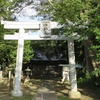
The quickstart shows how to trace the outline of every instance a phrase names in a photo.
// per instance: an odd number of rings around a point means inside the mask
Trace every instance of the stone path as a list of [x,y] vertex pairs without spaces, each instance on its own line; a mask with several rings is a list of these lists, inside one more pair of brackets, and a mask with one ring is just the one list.
[[32,100],[57,100],[57,97],[55,92],[54,89],[52,82],[52,80],[44,80],[41,85],[39,89],[38,89],[36,94],[33,98]]

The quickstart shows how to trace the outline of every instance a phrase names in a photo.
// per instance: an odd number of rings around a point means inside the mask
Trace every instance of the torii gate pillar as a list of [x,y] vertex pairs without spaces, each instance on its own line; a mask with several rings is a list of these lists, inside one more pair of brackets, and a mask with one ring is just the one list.
[[81,97],[81,95],[79,91],[77,91],[77,84],[76,73],[75,60],[74,47],[74,40],[73,39],[69,39],[68,42],[68,49],[69,63],[69,74],[70,84],[71,92],[70,90],[68,94],[70,98],[80,99]]
[[19,29],[19,33],[20,33],[18,37],[18,46],[17,51],[16,64],[15,75],[14,86],[14,90],[11,91],[12,96],[21,96],[24,94],[22,93],[24,92],[20,91],[20,87],[21,75],[22,67],[23,55],[24,41],[23,37],[24,33],[24,29]]

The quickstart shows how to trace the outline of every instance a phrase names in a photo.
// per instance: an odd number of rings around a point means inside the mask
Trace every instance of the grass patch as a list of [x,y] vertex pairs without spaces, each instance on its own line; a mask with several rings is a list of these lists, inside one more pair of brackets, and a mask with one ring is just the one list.
[[58,100],[71,100],[71,99],[67,97],[63,97],[59,96],[58,97],[57,96]]
[[20,97],[14,97],[10,95],[6,96],[8,95],[0,97],[0,100],[32,100],[32,99],[34,95],[33,95],[27,94],[29,95],[24,95]]
[[6,100],[32,100],[33,96],[34,95],[25,95],[21,97],[11,97]]

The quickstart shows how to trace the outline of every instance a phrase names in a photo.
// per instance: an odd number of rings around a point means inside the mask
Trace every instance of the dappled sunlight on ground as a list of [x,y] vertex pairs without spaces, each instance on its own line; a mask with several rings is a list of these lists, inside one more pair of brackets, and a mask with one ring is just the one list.
[[[20,99],[12,99],[15,98],[10,95],[10,94],[13,87],[12,86],[13,83],[6,79],[5,80],[1,80],[0,83],[0,100],[31,100],[35,94],[38,88],[40,87],[43,80],[43,78],[41,79],[32,79],[28,82],[24,83],[23,81],[21,84],[21,90],[22,90],[24,94],[22,98],[21,96]],[[100,100],[100,94],[99,96],[100,92],[100,89],[90,88],[85,87],[87,86],[78,86],[78,90],[82,95],[81,100]],[[64,97],[64,98],[68,97],[68,92],[70,89],[70,87],[69,82],[66,82],[62,84],[61,82],[61,78],[54,78],[53,76],[52,80],[53,78],[53,83],[55,91],[56,91],[56,95],[59,97]],[[29,99],[26,99],[26,95],[28,98]]]
[[[100,100],[100,94],[99,96],[100,92],[100,89],[98,89],[88,88],[84,86],[85,87],[78,87],[78,91],[80,92],[82,96],[81,95],[81,100]],[[70,90],[70,86],[68,82],[64,82],[66,83],[62,84],[59,78],[58,81],[56,78],[54,81],[54,85],[56,93],[57,96],[60,97],[67,97],[68,95],[68,91]]]
[[[41,83],[41,80],[31,79],[33,80],[28,81],[30,82],[25,83],[21,83],[21,92],[22,90],[24,94],[22,98],[25,98],[20,100],[27,100],[29,99],[25,99],[27,95],[28,96],[31,98],[33,97],[39,87]],[[0,81],[0,100],[12,100],[10,99],[15,97],[12,97],[10,93],[11,93],[12,88],[9,83],[10,83],[8,79],[7,79]],[[19,100],[18,98],[17,100]],[[13,84],[13,83],[12,82],[12,84]],[[20,96],[20,98],[21,98],[21,97]],[[14,100],[15,100],[15,99],[14,98]]]

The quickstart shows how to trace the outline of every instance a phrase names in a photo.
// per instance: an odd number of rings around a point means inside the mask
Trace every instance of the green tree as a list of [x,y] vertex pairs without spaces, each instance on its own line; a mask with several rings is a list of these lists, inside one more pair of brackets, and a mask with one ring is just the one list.
[[[91,71],[92,70],[96,70],[97,66],[96,63],[97,63],[96,59],[100,60],[99,55],[100,55],[99,52],[100,52],[99,49],[100,48],[99,43],[100,35],[99,22],[100,16],[99,18],[100,12],[100,2],[99,0],[93,1],[95,0],[47,0],[45,1],[43,0],[41,4],[40,11],[40,13],[38,14],[45,16],[45,19],[48,19],[56,21],[63,25],[62,30],[63,28],[63,34],[70,34],[70,35],[76,32],[83,37],[86,36],[88,36],[88,40],[84,40],[83,43],[85,51],[86,59],[86,63],[87,67],[86,68]],[[47,17],[48,16],[50,17]]]
[[[8,67],[10,63],[12,67],[15,67],[16,60],[17,46],[17,42],[19,41],[5,40],[4,39],[4,35],[7,34],[15,34],[13,33],[19,30],[10,30],[4,29],[4,26],[0,24],[0,53],[1,51],[0,56],[0,64],[2,64],[2,67],[6,67],[6,66]],[[14,20],[13,21],[16,19],[12,18],[13,12],[14,14],[17,10],[15,8],[20,0],[16,0],[18,1],[14,0],[13,1],[7,0],[3,0],[3,1],[1,0],[0,3],[0,20],[5,20],[10,21]],[[33,49],[31,47],[31,41],[25,41],[24,54],[23,63],[29,63],[30,60],[33,56]],[[16,5],[15,7],[14,5],[15,5]]]
[[[100,66],[100,64],[99,61],[100,61],[100,45],[99,47],[100,43],[100,27],[99,29],[100,25],[99,22],[100,24],[100,1],[96,2],[95,0],[93,3],[92,1],[92,8],[94,9],[91,9],[88,15],[90,20],[89,23],[88,28],[86,32],[87,34],[88,32],[88,36],[89,36],[91,40],[91,44],[92,44],[90,49],[94,51],[95,53],[96,58],[95,61],[96,63],[94,64],[98,66],[99,66]],[[98,64],[98,62],[99,64],[99,65]]]

